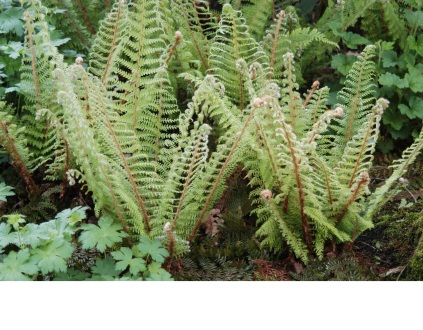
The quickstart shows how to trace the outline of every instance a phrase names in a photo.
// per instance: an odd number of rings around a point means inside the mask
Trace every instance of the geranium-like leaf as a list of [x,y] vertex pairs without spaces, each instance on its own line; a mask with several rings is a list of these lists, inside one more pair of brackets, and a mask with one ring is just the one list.
[[89,207],[85,207],[80,206],[70,209],[66,209],[57,214],[55,218],[58,219],[66,219],[70,224],[74,224],[86,218],[86,212],[85,212],[88,208]]
[[30,246],[34,248],[38,247],[41,243],[41,238],[39,232],[39,226],[35,224],[30,223],[25,226],[25,227],[21,228],[19,232],[21,244]]
[[406,88],[410,87],[409,86],[407,81],[394,74],[387,72],[388,73],[381,74],[379,77],[379,82],[381,85],[390,86],[395,86],[401,89]]
[[8,224],[4,223],[0,223],[0,248],[6,247],[7,245],[12,244],[13,244],[16,238],[17,234],[13,232],[12,234],[11,231],[11,226]]
[[414,67],[410,67],[409,69],[409,73],[408,73],[404,76],[408,83],[411,90],[416,93],[420,93],[423,92],[423,66],[421,65],[417,65]]
[[0,182],[0,201],[7,202],[6,197],[15,195],[16,194],[12,191],[13,187],[7,186],[2,182]]
[[46,245],[40,248],[34,249],[33,254],[33,258],[37,263],[43,275],[52,272],[65,272],[67,268],[67,261],[72,255],[74,248],[68,241],[57,239]]
[[0,280],[7,281],[15,281],[32,280],[26,275],[33,275],[38,272],[38,268],[35,261],[31,257],[27,248],[18,252],[13,251],[9,253],[7,257],[6,256],[1,264],[0,262]]
[[104,217],[99,220],[98,225],[99,226],[90,224],[86,225],[82,225],[83,231],[80,236],[79,240],[82,244],[83,248],[86,249],[97,248],[100,252],[104,252],[108,247],[112,247],[115,243],[123,241],[121,240],[128,235],[122,231],[123,229],[120,223],[114,223],[113,219],[108,217]]
[[91,268],[93,276],[90,278],[86,280],[96,280],[94,281],[103,280],[109,281],[112,280],[116,280],[117,276],[122,272],[118,270],[116,270],[114,260],[110,258],[106,258],[108,259],[100,259],[96,261],[96,265]]
[[153,260],[160,263],[163,263],[166,257],[170,256],[169,255],[168,251],[163,247],[161,241],[157,239],[152,240],[147,237],[141,237],[140,242],[137,246],[141,252],[145,255],[150,255]]
[[116,269],[123,271],[129,266],[129,270],[132,275],[135,275],[146,270],[146,263],[144,259],[140,258],[134,258],[132,250],[126,247],[122,247],[119,251],[112,252],[111,254],[116,261],[118,261],[116,264]]
[[70,268],[65,272],[61,272],[54,276],[53,281],[82,281],[88,278],[90,275],[89,273]]
[[162,270],[164,271],[160,272],[152,273],[144,280],[149,281],[173,281],[172,275],[163,269]]

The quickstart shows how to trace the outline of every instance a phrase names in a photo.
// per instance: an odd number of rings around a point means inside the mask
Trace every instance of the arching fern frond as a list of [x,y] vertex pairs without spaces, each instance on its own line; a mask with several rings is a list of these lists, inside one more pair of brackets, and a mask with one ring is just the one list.
[[266,64],[269,62],[266,56],[252,36],[249,34],[245,19],[241,16],[241,12],[234,10],[229,4],[225,4],[223,8],[219,28],[211,46],[210,57],[210,73],[214,74],[225,86],[226,90],[226,94],[241,110],[247,105],[246,93],[241,72],[236,66],[237,61],[242,59],[246,62],[248,66],[255,62],[261,63],[266,71]]

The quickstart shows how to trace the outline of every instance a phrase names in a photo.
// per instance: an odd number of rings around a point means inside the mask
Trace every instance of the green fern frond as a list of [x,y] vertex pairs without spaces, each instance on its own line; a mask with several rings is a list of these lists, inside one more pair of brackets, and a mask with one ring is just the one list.
[[374,92],[376,86],[373,80],[375,72],[374,62],[371,60],[375,53],[375,46],[371,45],[366,47],[353,66],[350,71],[345,82],[345,86],[338,94],[338,96],[344,103],[339,105],[344,111],[346,115],[339,119],[335,119],[330,126],[336,133],[333,137],[332,146],[336,146],[330,149],[333,158],[331,161],[332,164],[336,163],[341,157],[344,150],[348,142],[355,136],[365,123],[375,101]]
[[241,12],[235,10],[227,3],[223,8],[218,30],[211,46],[209,63],[210,67],[209,73],[215,75],[225,86],[227,96],[237,105],[243,110],[247,103],[246,91],[245,89],[243,75],[237,67],[238,60],[243,59],[249,67],[252,63],[257,62],[263,66],[265,71],[268,62],[267,58],[263,51],[253,37],[249,34],[245,19],[241,16]]
[[107,86],[111,75],[114,69],[115,68],[111,67],[114,63],[113,59],[116,55],[117,49],[122,37],[126,22],[125,18],[128,16],[128,7],[124,1],[117,1],[113,6],[111,11],[107,15],[100,23],[99,29],[90,51],[90,62],[89,60],[90,67],[89,71],[98,77],[100,77],[102,82]]

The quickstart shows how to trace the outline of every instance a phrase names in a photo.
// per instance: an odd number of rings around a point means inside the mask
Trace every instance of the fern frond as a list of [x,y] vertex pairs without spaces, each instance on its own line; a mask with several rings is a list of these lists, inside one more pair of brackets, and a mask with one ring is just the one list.
[[333,121],[330,126],[337,134],[331,137],[332,141],[328,143],[335,147],[330,149],[330,153],[333,158],[329,161],[333,164],[339,161],[347,144],[358,132],[366,122],[366,119],[371,111],[375,99],[374,95],[375,85],[373,81],[375,70],[372,58],[375,52],[375,46],[371,45],[366,47],[353,66],[349,73],[345,82],[345,87],[337,94],[344,103],[339,105],[344,111],[346,115],[341,118]]
[[369,199],[366,215],[367,218],[372,218],[377,211],[402,187],[401,178],[407,170],[410,165],[415,161],[417,157],[423,149],[423,129],[415,140],[413,144],[406,149],[403,153],[401,159],[395,160],[392,166],[393,171],[389,178],[386,180],[384,185],[378,188],[374,191]]
[[247,103],[246,93],[242,74],[237,67],[238,60],[243,59],[249,67],[252,63],[257,62],[262,65],[265,71],[268,60],[262,49],[249,33],[245,20],[239,11],[235,11],[228,3],[223,8],[218,30],[211,46],[209,63],[210,67],[209,73],[215,75],[225,86],[227,96],[237,105],[243,110]]
[[0,102],[0,146],[5,149],[6,152],[12,161],[12,164],[18,174],[25,182],[31,195],[36,195],[40,192],[39,188],[33,179],[30,169],[31,167],[30,153],[26,145],[26,141],[24,137],[25,127],[19,127],[14,123],[13,116],[9,115],[10,108],[6,107],[6,102]]
[[200,71],[204,73],[209,69],[209,65],[208,61],[210,50],[210,43],[209,38],[213,35],[216,28],[216,23],[209,9],[209,4],[205,1],[181,0],[174,1],[171,1],[171,10],[175,24],[184,36],[187,43],[187,48],[190,53],[194,55],[195,60],[199,63]]
[[101,77],[101,81],[107,86],[111,75],[114,69],[112,66],[114,57],[116,56],[117,49],[122,37],[123,31],[125,29],[126,21],[125,19],[128,14],[128,7],[124,1],[117,1],[113,6],[111,11],[107,15],[100,23],[99,30],[93,42],[90,53],[90,62],[89,60],[90,67],[89,71],[98,77]]

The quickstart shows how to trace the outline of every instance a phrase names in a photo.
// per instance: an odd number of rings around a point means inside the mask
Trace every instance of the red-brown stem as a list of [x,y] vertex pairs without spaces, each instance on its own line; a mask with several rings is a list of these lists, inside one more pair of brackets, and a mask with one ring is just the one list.
[[62,180],[61,189],[60,198],[63,198],[65,194],[67,185],[67,171],[69,170],[70,158],[70,154],[69,147],[67,142],[62,135],[62,139],[63,139],[66,157],[65,160],[64,172],[64,176]]
[[335,226],[337,226],[341,221],[345,215],[349,207],[357,198],[359,194],[363,187],[365,187],[368,183],[368,181],[359,181],[353,193],[343,207],[338,215],[337,219],[335,223]]
[[179,199],[177,210],[176,210],[173,222],[173,228],[176,228],[177,221],[179,217],[180,212],[182,208],[183,204],[184,201],[190,185],[191,181],[190,181],[193,174],[196,158],[196,153],[198,150],[201,140],[199,136],[196,145],[194,149],[195,153],[191,158],[191,163],[190,163],[185,182],[183,190]]
[[[69,21],[74,31],[78,36],[80,40],[85,47],[88,47],[88,45],[87,41],[80,30],[78,26],[78,24],[76,24],[70,15],[68,11],[68,8],[64,13],[64,14]],[[67,8],[66,7],[62,2],[63,1],[59,0],[57,4],[63,8]]]
[[304,189],[300,173],[299,164],[300,160],[298,160],[295,154],[289,134],[286,133],[287,129],[286,124],[282,121],[281,123],[287,144],[287,146],[290,151],[292,159],[292,162],[294,166],[294,172],[296,179],[297,184],[299,201],[300,205],[300,213],[305,241],[310,253],[313,253],[312,243],[311,242],[311,238],[307,216],[304,211],[305,205]]
[[[202,64],[205,70],[207,71],[209,67],[208,64],[206,55],[202,53],[201,48],[197,41],[198,38],[195,37],[194,32],[193,32],[191,27],[192,25],[188,16],[188,12],[185,10],[184,6],[183,1],[179,0],[178,2],[182,11],[185,20],[186,26],[186,27],[190,35],[190,39],[193,44],[196,51],[200,58]],[[195,9],[195,1],[191,1],[193,2],[193,6]],[[203,32],[201,35],[202,35],[203,39],[205,39]]]
[[270,58],[270,62],[269,66],[271,70],[270,71],[269,75],[269,79],[272,79],[273,77],[273,69],[275,61],[276,54],[276,50],[279,36],[282,20],[285,14],[285,13],[282,9],[279,13],[276,28],[275,34],[273,42],[273,45]]
[[352,185],[357,172],[359,170],[359,166],[362,159],[362,157],[366,149],[367,144],[372,127],[374,124],[375,113],[373,112],[372,116],[369,122],[365,137],[362,140],[360,151],[357,157],[356,156],[356,160],[354,168],[350,173],[351,173],[350,180],[348,185],[349,189]]
[[106,105],[105,105],[102,100],[99,96],[98,101],[103,113],[108,130],[119,153],[119,155],[123,163],[128,179],[129,180],[135,197],[141,210],[143,216],[144,222],[146,226],[147,232],[151,232],[151,228],[149,222],[149,216],[142,197],[137,188],[135,179],[133,176],[124,153],[118,140],[114,130],[107,113],[106,109]]
[[31,19],[30,15],[27,11],[25,14],[26,17],[27,27],[28,42],[29,40],[31,54],[32,70],[33,75],[36,101],[39,106],[41,104],[40,95],[40,90],[38,72],[36,66],[37,61],[35,51],[34,42],[32,36],[32,32],[33,30],[31,26]]
[[167,66],[171,59],[177,47],[182,39],[182,35],[180,31],[177,31],[175,34],[175,39],[174,43],[170,49],[164,62],[164,65]]
[[169,241],[169,255],[168,266],[168,270],[169,272],[172,262],[172,261],[174,257],[174,251],[175,243],[173,233],[172,231],[168,231],[167,234]]
[[86,11],[86,9],[82,3],[81,0],[76,0],[76,2],[79,8],[80,12],[81,13],[85,23],[91,34],[92,35],[94,35],[96,32],[94,27]]
[[107,60],[105,69],[103,74],[101,80],[107,88],[108,82],[109,81],[105,81],[112,59],[113,56],[116,48],[117,37],[118,35],[121,12],[121,3],[119,2],[116,20],[117,23],[115,27],[113,32],[112,45],[111,45],[109,54]]
[[304,108],[306,106],[307,106],[311,98],[314,93],[318,88],[319,87],[319,83],[320,82],[316,81],[312,84],[312,87],[309,92],[304,102],[303,103]]
[[[12,164],[16,171],[22,178],[28,187],[30,195],[39,195],[40,191],[39,188],[34,181],[31,174],[28,169],[25,165],[15,145],[14,140],[10,135],[8,131],[6,122],[0,122],[0,127],[3,132],[3,136],[6,138],[1,137],[0,142],[6,150],[12,160]],[[4,141],[8,141],[5,145]]]
[[188,241],[191,242],[195,236],[196,233],[200,226],[205,215],[207,211],[213,196],[217,188],[228,165],[230,160],[231,160],[233,155],[247,128],[253,117],[256,108],[253,108],[246,121],[242,129],[232,147],[221,169],[218,174],[215,182],[206,200],[202,210],[199,216],[196,224],[192,232],[189,237]]

